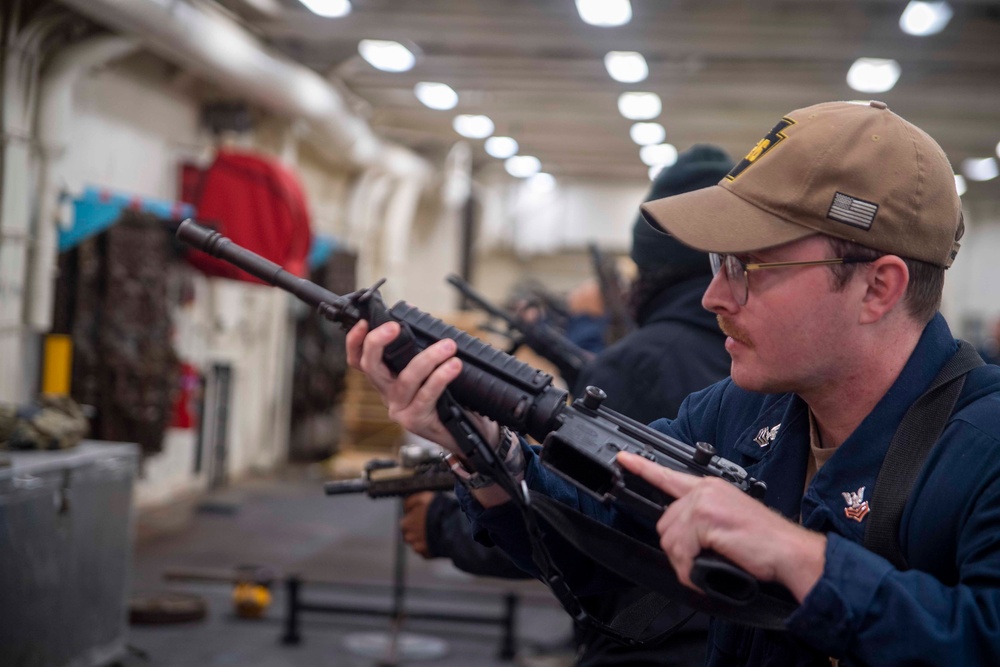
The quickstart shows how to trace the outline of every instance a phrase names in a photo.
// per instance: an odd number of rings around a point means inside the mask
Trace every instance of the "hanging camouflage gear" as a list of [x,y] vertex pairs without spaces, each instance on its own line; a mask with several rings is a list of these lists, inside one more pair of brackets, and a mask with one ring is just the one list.
[[88,433],[89,424],[79,405],[68,396],[43,395],[35,404],[20,406],[0,404],[0,448],[23,450],[27,449],[48,450],[66,449],[74,446]]
[[171,256],[170,236],[157,219],[148,214],[125,210],[117,224],[105,232],[86,241],[61,256],[56,325],[71,332],[74,346],[73,395],[82,402],[95,407],[94,434],[97,439],[139,443],[145,455],[160,451],[172,411],[173,394],[177,387],[178,359],[171,342],[172,327],[168,299],[168,269]]

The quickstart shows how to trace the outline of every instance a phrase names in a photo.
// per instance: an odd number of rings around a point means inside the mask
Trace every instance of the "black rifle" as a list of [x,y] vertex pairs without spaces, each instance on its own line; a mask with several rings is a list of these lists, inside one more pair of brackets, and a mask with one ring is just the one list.
[[388,459],[373,459],[366,462],[362,476],[355,479],[332,481],[324,483],[324,492],[329,495],[364,493],[373,498],[398,497],[426,491],[444,491],[453,489],[456,481],[455,477],[441,455],[436,455],[421,448],[408,446],[401,448],[400,460]]
[[[750,477],[740,466],[716,455],[710,444],[688,445],[600,405],[605,395],[599,388],[589,388],[585,396],[567,405],[567,392],[552,385],[552,377],[403,302],[387,308],[377,289],[383,282],[343,297],[289,273],[274,263],[235,244],[222,235],[188,220],[178,226],[178,239],[226,261],[316,307],[320,315],[349,328],[364,318],[372,328],[393,320],[399,324],[402,332],[384,350],[383,361],[396,374],[421,350],[444,337],[454,339],[463,369],[438,401],[438,415],[474,468],[495,478],[522,512],[536,563],[544,579],[570,614],[579,621],[599,624],[588,617],[545,550],[526,487],[515,483],[463,410],[469,409],[543,442],[542,463],[580,489],[605,502],[613,502],[652,519],[658,518],[671,498],[620,467],[614,459],[619,451],[631,452],[672,469],[694,475],[719,477],[759,500],[766,490],[763,483]],[[708,596],[693,596],[685,589],[671,588],[669,594],[688,594],[687,603],[742,623],[777,629],[796,605],[786,590],[769,583],[762,585],[746,572],[710,553],[696,557],[691,577]],[[636,581],[656,590],[658,582]],[[615,636],[615,630],[603,625],[602,629]]]
[[634,328],[634,323],[625,306],[625,297],[621,278],[615,266],[614,259],[606,256],[602,253],[596,243],[590,243],[589,248],[594,271],[597,280],[605,311],[609,317],[608,329],[605,339],[608,344],[614,343]]
[[574,386],[583,368],[593,355],[575,344],[554,328],[544,322],[529,322],[523,318],[508,312],[492,304],[457,275],[451,274],[445,279],[453,286],[471,303],[491,316],[504,322],[507,327],[506,336],[512,340],[512,346],[507,350],[510,355],[522,344],[527,345],[538,354],[554,364],[570,388]]

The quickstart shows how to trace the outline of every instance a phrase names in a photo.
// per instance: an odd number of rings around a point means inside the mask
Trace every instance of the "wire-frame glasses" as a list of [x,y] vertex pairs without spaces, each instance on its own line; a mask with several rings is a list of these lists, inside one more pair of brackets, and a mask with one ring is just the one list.
[[729,254],[709,253],[713,275],[717,274],[725,266],[727,280],[734,298],[741,306],[746,304],[748,299],[748,273],[755,270],[841,264],[870,263],[874,259],[866,258],[846,257],[817,260],[758,263],[745,263],[735,255]]

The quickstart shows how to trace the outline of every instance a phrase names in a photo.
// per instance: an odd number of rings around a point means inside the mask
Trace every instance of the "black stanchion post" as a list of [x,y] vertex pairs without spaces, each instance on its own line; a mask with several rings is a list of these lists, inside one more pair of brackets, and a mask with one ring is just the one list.
[[300,604],[299,597],[301,582],[300,578],[296,575],[290,575],[285,579],[286,595],[286,599],[285,630],[281,640],[284,645],[296,645],[301,643],[301,639],[298,626],[299,620]]
[[503,629],[501,639],[501,643],[499,651],[499,659],[507,661],[512,660],[516,654],[517,643],[516,636],[516,619],[519,600],[518,596],[514,592],[509,592],[505,595],[504,602]]

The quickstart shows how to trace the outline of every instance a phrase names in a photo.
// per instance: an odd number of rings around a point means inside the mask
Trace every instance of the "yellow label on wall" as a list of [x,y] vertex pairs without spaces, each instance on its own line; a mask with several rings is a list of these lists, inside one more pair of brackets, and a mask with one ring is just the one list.
[[69,395],[72,372],[72,338],[66,334],[50,334],[45,337],[42,376],[42,392],[48,394]]

